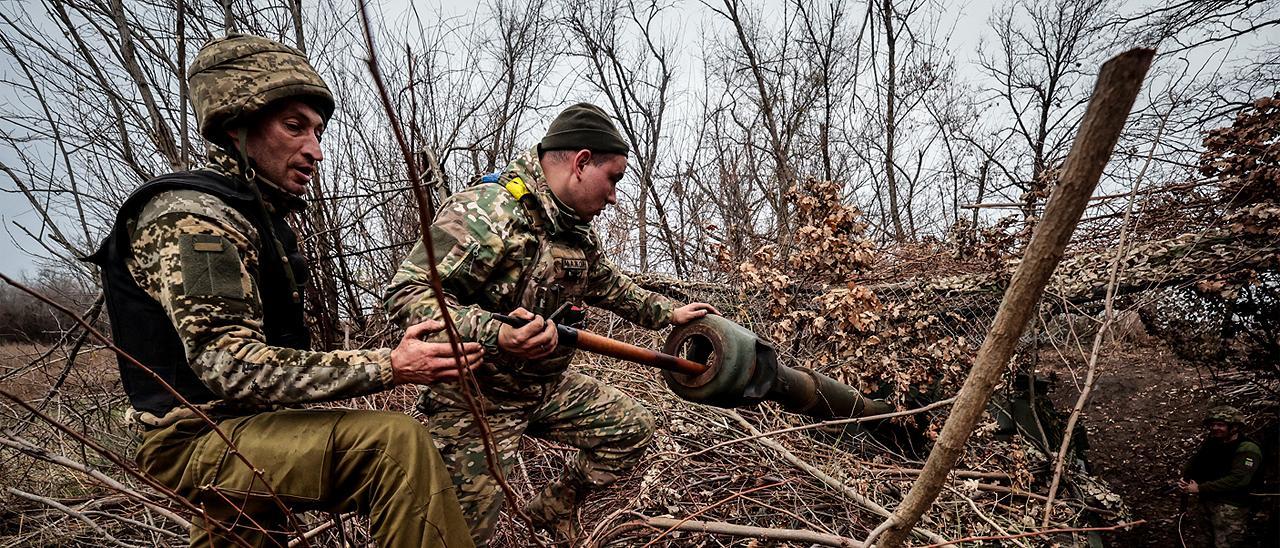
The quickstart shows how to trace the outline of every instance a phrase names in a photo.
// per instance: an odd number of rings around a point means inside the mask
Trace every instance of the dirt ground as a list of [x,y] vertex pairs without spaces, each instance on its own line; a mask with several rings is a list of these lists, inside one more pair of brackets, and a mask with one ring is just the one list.
[[[1184,498],[1174,486],[1182,467],[1201,440],[1203,413],[1215,403],[1246,404],[1245,409],[1257,409],[1257,402],[1239,401],[1248,395],[1222,395],[1233,388],[1231,381],[1213,378],[1208,370],[1198,369],[1162,346],[1107,350],[1099,365],[1100,376],[1085,418],[1090,447],[1089,460],[1094,473],[1108,482],[1129,505],[1134,517],[1148,522],[1132,531],[1109,536],[1109,546],[1158,547],[1196,547],[1212,545],[1195,497]],[[1084,382],[1085,367],[1078,362],[1074,367],[1041,367],[1042,374],[1051,369],[1058,372],[1058,387],[1052,395],[1056,406],[1068,413],[1080,393],[1075,384]],[[1255,514],[1253,524],[1256,546],[1280,546],[1276,523],[1275,496]],[[1276,464],[1275,402],[1258,419],[1269,420],[1270,425],[1252,424],[1247,434],[1262,445],[1268,461]],[[1042,364],[1063,362],[1055,353],[1052,359],[1045,355]],[[1270,466],[1268,477],[1274,482],[1275,466]]]

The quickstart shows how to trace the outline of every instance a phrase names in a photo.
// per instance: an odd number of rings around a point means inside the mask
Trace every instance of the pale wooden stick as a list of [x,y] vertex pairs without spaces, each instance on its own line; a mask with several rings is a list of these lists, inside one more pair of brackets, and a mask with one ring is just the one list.
[[672,529],[686,531],[727,535],[777,541],[786,541],[844,548],[862,548],[865,544],[854,539],[830,534],[804,530],[768,528],[741,525],[722,522],[694,521],[684,521],[671,518],[651,517],[646,519],[645,524],[665,530]]

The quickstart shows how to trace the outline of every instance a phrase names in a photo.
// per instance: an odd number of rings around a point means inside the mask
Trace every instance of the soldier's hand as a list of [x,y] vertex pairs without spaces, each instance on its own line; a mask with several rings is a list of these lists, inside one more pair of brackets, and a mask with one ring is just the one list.
[[558,343],[558,335],[554,322],[550,321],[523,308],[517,308],[508,315],[518,318],[530,320],[525,326],[517,328],[504,324],[500,327],[498,338],[498,346],[506,352],[520,358],[529,359],[538,359],[548,356],[556,350]]
[[1180,479],[1178,482],[1178,486],[1186,492],[1189,493],[1199,493],[1199,487],[1197,483],[1193,480],[1188,481],[1184,479]]
[[[420,339],[425,336],[442,330],[445,326],[441,321],[429,320],[409,327],[397,347],[392,350],[391,357],[394,384],[427,384],[458,379],[459,373],[453,350],[448,342],[427,342]],[[462,361],[467,369],[473,370],[483,361],[483,348],[478,342],[464,342]]]
[[682,325],[703,317],[710,313],[720,315],[719,311],[710,304],[699,302],[695,302],[684,305],[678,308],[673,311],[671,321],[672,325]]

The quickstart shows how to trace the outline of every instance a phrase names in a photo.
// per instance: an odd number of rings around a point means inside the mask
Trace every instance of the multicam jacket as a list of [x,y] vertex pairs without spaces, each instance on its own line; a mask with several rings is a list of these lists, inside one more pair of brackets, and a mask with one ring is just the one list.
[[[128,235],[129,251],[123,260],[134,283],[163,307],[182,347],[186,363],[209,392],[208,398],[196,393],[183,394],[206,408],[262,409],[272,404],[288,404],[354,397],[386,389],[393,383],[388,349],[353,351],[318,352],[307,350],[306,334],[278,334],[280,324],[301,324],[300,309],[296,321],[264,321],[264,297],[270,303],[276,296],[263,294],[266,266],[259,263],[261,256],[286,261],[285,271],[305,273],[305,265],[287,264],[289,253],[264,253],[264,246],[275,245],[243,211],[209,193],[188,189],[162,190],[150,197],[135,215],[122,213],[116,224]],[[134,406],[131,418],[149,426],[161,426],[190,414],[185,408],[137,404],[148,396],[129,393]],[[189,175],[244,181],[238,163],[219,149],[211,151],[209,164]],[[279,196],[264,203],[277,233],[289,230],[282,218],[290,207],[298,207],[300,200]],[[166,326],[137,326],[113,315],[114,331],[138,329],[173,336]],[[291,231],[274,240],[287,239],[297,248]],[[154,364],[158,370],[174,364]],[[294,342],[283,347],[281,340]]]
[[[669,324],[675,302],[638,286],[600,253],[600,240],[590,224],[579,219],[549,191],[535,147],[521,154],[505,168],[497,184],[483,183],[454,194],[442,205],[430,230],[436,264],[448,308],[464,339],[481,343],[486,348],[486,360],[479,373],[499,376],[481,383],[489,389],[508,381],[513,383],[548,382],[558,377],[568,365],[573,349],[562,349],[549,358],[532,362],[503,357],[496,346],[500,323],[492,318],[492,312],[507,313],[521,306],[545,317],[566,303],[600,306],[646,328],[659,329]],[[384,294],[387,312],[403,326],[443,316],[430,282],[429,263],[423,242],[419,241],[399,268]]]

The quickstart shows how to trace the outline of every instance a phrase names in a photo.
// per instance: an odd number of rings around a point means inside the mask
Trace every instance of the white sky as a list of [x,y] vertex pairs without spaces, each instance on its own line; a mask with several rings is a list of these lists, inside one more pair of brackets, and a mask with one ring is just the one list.
[[[29,237],[14,226],[17,221],[30,228],[39,227],[39,219],[23,195],[15,193],[2,193],[0,197],[0,221],[5,229],[0,234],[0,272],[14,276],[34,273],[36,262],[23,249],[40,255],[44,251]],[[967,64],[978,42],[978,30],[985,28],[985,20],[993,3],[988,0],[976,0],[968,3],[959,3],[951,7],[958,23],[951,42],[962,66]],[[698,15],[702,8],[693,2],[687,2],[667,20],[679,26],[662,29],[686,43],[697,42],[705,32],[704,23]],[[461,0],[448,2],[429,1],[417,3],[418,14],[426,20],[434,16],[473,18],[477,12],[483,11],[484,2],[479,0]],[[407,28],[413,20],[408,1],[392,0],[383,3],[381,10],[385,15],[385,21],[403,21]],[[698,48],[690,47],[683,50],[688,53],[677,63],[686,78],[696,78],[701,66],[700,59],[695,58]],[[11,101],[20,100],[11,85],[0,81],[0,99],[7,107]],[[0,161],[8,165],[17,164],[10,150],[0,148]],[[0,61],[0,75],[8,81],[13,68]],[[0,186],[12,188],[12,181],[4,181]],[[545,126],[548,121],[532,122],[539,127]],[[780,4],[780,0],[768,0],[766,4]]]
[[[981,38],[988,28],[987,19],[997,2],[992,0],[946,3],[948,12],[938,30],[943,35],[950,31],[950,48],[956,58],[957,69],[961,80],[976,80],[979,75],[974,63]],[[36,263],[18,247],[39,253],[43,250],[13,225],[16,221],[30,227],[38,227],[38,219],[22,194],[4,193],[0,196],[0,221],[4,226],[4,232],[0,232],[0,271],[11,275],[30,274]],[[702,62],[697,56],[702,49],[695,46],[704,36],[723,33],[729,29],[707,27],[712,23],[702,16],[706,9],[695,0],[682,0],[665,19],[663,32],[674,36],[679,43],[692,45],[679,50],[684,53],[676,62],[683,80],[696,82],[699,78]],[[418,16],[429,22],[435,17],[457,17],[468,21],[489,10],[481,0],[464,0],[448,2],[429,0],[417,3]],[[414,18],[408,0],[385,0],[380,9],[388,25],[404,24],[402,36],[411,35]],[[24,99],[8,82],[21,81],[8,64],[7,56],[0,56],[0,100],[7,108],[11,101]],[[528,131],[539,132],[549,120],[527,120]],[[594,94],[586,90],[579,96],[575,91],[566,94],[574,100],[594,100]],[[10,151],[0,148],[0,162],[11,165],[15,163]],[[1254,38],[1253,43],[1274,42],[1275,38],[1268,35]],[[853,1],[848,5],[851,10],[864,10],[865,4]],[[781,6],[784,0],[762,0],[765,6]],[[12,188],[12,181],[3,180],[0,187]],[[687,97],[675,96],[674,101],[687,101]],[[307,0],[314,8],[320,0]],[[7,178],[0,173],[0,180]]]

